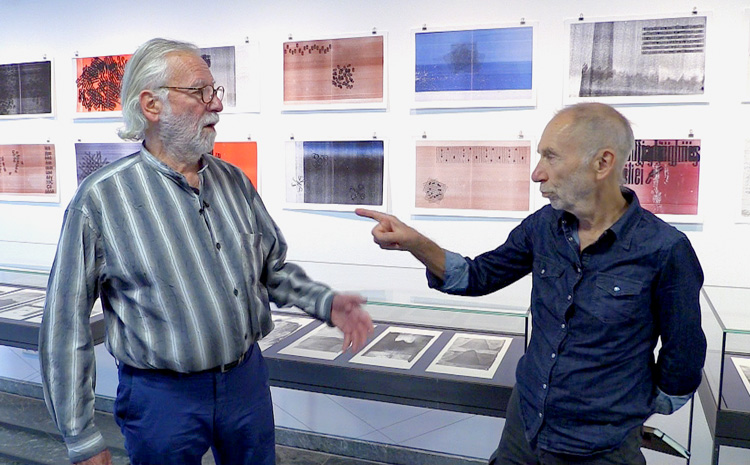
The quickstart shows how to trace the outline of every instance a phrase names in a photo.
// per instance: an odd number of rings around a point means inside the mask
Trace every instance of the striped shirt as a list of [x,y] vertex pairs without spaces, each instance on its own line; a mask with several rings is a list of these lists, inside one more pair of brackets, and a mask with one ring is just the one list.
[[97,297],[101,297],[106,327],[105,345],[118,361],[137,368],[170,370],[187,373],[209,369],[238,359],[254,342],[272,330],[269,300],[280,306],[296,305],[316,317],[329,321],[333,293],[327,286],[310,280],[299,266],[285,262],[287,244],[251,183],[238,168],[205,154],[199,176],[201,189],[193,190],[184,178],[144,149],[103,168],[86,178],[66,210],[57,252],[50,275],[39,346],[43,385],[48,407],[68,446],[71,461],[88,458],[105,447],[93,420],[95,364],[92,337],[88,325],[91,309]]

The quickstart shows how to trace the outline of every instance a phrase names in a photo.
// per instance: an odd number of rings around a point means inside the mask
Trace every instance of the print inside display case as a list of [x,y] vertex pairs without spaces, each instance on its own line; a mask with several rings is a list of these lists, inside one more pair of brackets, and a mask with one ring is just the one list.
[[750,288],[715,286],[706,285],[701,292],[702,321],[708,344],[706,361],[704,367],[704,379],[699,390],[700,399],[714,440],[713,463],[719,465],[722,446],[750,448],[750,314],[747,310],[747,302],[750,302]]
[[[45,270],[4,266],[0,265],[0,345],[34,350],[38,348],[39,333],[45,298],[45,289],[48,279],[49,272]],[[90,321],[91,329],[95,344],[103,343],[105,335],[104,320],[100,301],[97,300],[92,311]]]
[[[415,292],[367,291],[359,293],[367,298],[366,310],[371,314],[375,324],[374,332],[365,346],[356,353],[341,352],[343,336],[339,330],[293,310],[273,310],[273,316],[276,327],[260,344],[269,367],[272,385],[367,399],[492,416],[504,417],[508,399],[515,382],[515,369],[518,361],[525,352],[528,335],[528,295],[520,299],[505,293],[481,299],[443,295],[435,291],[424,290]],[[276,330],[285,333],[277,338]]]

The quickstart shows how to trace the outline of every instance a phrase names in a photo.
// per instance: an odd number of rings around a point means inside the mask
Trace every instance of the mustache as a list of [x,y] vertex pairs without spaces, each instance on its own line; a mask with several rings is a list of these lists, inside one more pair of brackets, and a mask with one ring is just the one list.
[[214,124],[214,125],[218,123],[220,119],[219,115],[215,113],[212,113],[205,116],[202,122],[203,127],[204,126]]

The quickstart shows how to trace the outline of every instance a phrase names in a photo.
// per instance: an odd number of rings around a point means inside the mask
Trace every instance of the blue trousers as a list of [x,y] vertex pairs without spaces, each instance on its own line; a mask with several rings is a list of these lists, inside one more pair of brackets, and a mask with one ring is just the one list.
[[275,435],[272,404],[268,379],[268,369],[256,343],[247,353],[242,363],[225,373],[216,371],[182,374],[165,370],[143,370],[119,364],[119,383],[114,410],[115,418],[125,438],[125,445],[132,465],[200,465],[202,456],[211,448],[217,465],[275,465]]

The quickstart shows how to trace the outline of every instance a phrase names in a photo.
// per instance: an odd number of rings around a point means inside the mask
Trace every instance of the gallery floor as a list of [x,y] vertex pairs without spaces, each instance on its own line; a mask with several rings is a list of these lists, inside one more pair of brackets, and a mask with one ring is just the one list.
[[[277,428],[278,464],[317,465],[433,464],[438,465],[476,465],[484,463],[496,446],[504,424],[502,419],[305,392],[290,389],[272,388]],[[36,352],[0,346],[0,392],[9,383],[19,384],[38,389],[40,379]],[[111,397],[115,396],[117,377],[114,361],[100,344],[96,349],[97,363],[97,395]],[[700,409],[697,402],[691,464],[709,465],[712,445],[707,425]],[[8,402],[0,402],[0,413],[6,408],[17,408],[15,415],[17,421],[22,423],[28,414],[27,423],[48,421],[46,411],[38,401],[33,408],[26,406],[8,407]],[[671,417],[659,417],[657,426],[666,431],[683,429],[689,418],[689,410],[683,409]],[[722,464],[750,463],[750,450],[722,449]],[[646,450],[648,463],[660,465],[684,465],[686,461]],[[26,441],[15,431],[6,431],[0,425],[0,446],[20,444]],[[4,460],[0,451],[0,465],[31,462]],[[304,449],[322,450],[329,453],[312,452]],[[208,456],[204,464],[213,463]],[[64,449],[58,449],[58,454],[64,454]],[[65,463],[58,460],[48,463]]]

